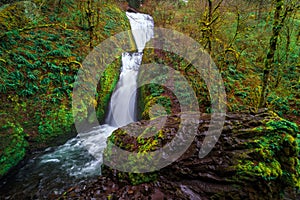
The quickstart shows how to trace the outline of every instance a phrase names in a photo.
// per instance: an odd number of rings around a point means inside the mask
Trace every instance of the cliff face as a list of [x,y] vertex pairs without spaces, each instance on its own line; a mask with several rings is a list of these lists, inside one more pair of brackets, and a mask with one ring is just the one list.
[[[299,187],[299,177],[300,167],[297,137],[299,130],[295,124],[281,118],[272,112],[262,110],[257,113],[245,113],[237,114],[228,112],[222,133],[213,150],[204,158],[199,158],[199,152],[201,148],[202,142],[209,127],[210,115],[201,115],[196,136],[187,151],[178,159],[170,165],[158,171],[143,174],[125,173],[103,166],[103,175],[96,181],[82,184],[66,193],[66,197],[84,196],[102,198],[122,197],[126,199],[142,199],[151,197],[151,199],[241,199],[280,199],[288,196],[295,199],[294,188]],[[122,129],[116,130],[108,140],[125,150],[142,154],[146,151],[154,151],[171,140],[175,135],[180,124],[179,115],[172,115],[167,121],[157,137],[149,137],[142,142],[137,138],[130,136],[128,131],[160,121],[160,117],[147,123],[143,121],[127,125],[127,133]],[[131,158],[119,158],[107,147],[104,159],[110,159],[114,156],[118,158],[127,160]],[[149,146],[150,140],[153,145]],[[134,168],[134,159],[132,164]]]

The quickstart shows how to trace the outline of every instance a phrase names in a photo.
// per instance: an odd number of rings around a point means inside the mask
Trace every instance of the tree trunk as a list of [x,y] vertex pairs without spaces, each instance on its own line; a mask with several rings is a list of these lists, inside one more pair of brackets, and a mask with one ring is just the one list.
[[89,45],[91,51],[93,48],[93,37],[94,27],[93,16],[94,14],[92,2],[93,1],[89,0],[87,2],[87,7],[86,12],[88,24],[89,34]]
[[274,0],[275,7],[273,27],[272,30],[272,35],[270,39],[269,47],[266,59],[265,60],[263,73],[262,84],[262,90],[260,98],[260,102],[259,107],[265,107],[266,105],[266,99],[268,94],[268,90],[270,75],[270,73],[274,66],[274,57],[277,46],[278,38],[279,34],[284,22],[284,18],[282,19],[280,15],[281,15],[283,8],[283,0]]
[[[211,54],[212,48],[212,44],[211,40],[212,36],[212,28],[210,27],[208,27],[208,34],[207,38],[208,48],[208,53]],[[212,13],[213,15],[212,11],[213,7],[212,9],[212,0],[208,0],[208,22],[211,23],[212,19]]]

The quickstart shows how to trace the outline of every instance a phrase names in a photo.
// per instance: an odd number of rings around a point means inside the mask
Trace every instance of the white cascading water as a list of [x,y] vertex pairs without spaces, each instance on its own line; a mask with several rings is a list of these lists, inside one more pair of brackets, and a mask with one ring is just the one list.
[[130,22],[132,32],[136,45],[138,52],[130,53],[126,52],[122,54],[122,68],[119,80],[115,90],[112,95],[110,103],[109,113],[107,118],[106,123],[114,127],[120,127],[128,124],[136,120],[136,94],[137,84],[136,82],[139,68],[142,62],[143,50],[147,42],[153,37],[153,31],[154,25],[152,17],[144,14],[127,12],[126,14]]
[[138,69],[141,63],[142,57],[142,53],[126,53],[128,52],[122,54],[122,70],[120,74],[119,80],[115,89],[111,97],[108,115],[105,122],[111,126],[116,127],[120,127],[128,124],[136,120],[136,111],[135,107],[136,103],[136,78],[138,74]]
[[[29,193],[50,192],[61,193],[79,178],[101,174],[102,155],[106,145],[107,137],[117,128],[128,124],[136,120],[136,82],[139,68],[142,61],[143,51],[146,44],[154,35],[154,25],[152,17],[148,15],[139,13],[125,12],[130,22],[132,32],[137,48],[137,52],[132,53],[124,52],[122,55],[122,65],[120,77],[116,87],[112,95],[106,122],[106,124],[94,128],[89,133],[80,133],[74,138],[66,142],[65,144],[55,148],[49,148],[40,156],[33,158],[20,170],[16,176],[8,181],[7,195],[19,195],[23,192]],[[72,175],[75,179],[70,178]]]

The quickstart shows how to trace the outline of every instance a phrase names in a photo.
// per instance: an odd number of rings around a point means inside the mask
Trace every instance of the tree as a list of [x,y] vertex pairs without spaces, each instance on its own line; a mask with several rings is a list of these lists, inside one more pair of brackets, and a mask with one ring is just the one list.
[[91,51],[93,48],[93,43],[94,37],[95,27],[98,22],[99,16],[99,11],[97,8],[97,1],[91,0],[81,0],[79,3],[79,9],[80,9],[82,14],[81,15],[80,23],[82,27],[83,28],[88,30],[89,34],[89,45]]
[[93,44],[92,40],[93,42],[94,28],[94,13],[95,11],[93,9],[93,2],[92,0],[88,0],[87,3],[87,7],[85,11],[86,13],[88,25],[89,33],[90,42],[89,40],[90,51],[91,50],[93,49]]
[[206,43],[203,47],[207,48],[208,53],[211,54],[212,50],[213,29],[213,25],[217,20],[219,17],[220,16],[216,14],[216,12],[221,5],[223,1],[223,0],[218,1],[214,7],[213,5],[213,0],[207,0],[207,4],[208,4],[206,9],[207,9],[205,14],[204,16],[204,20],[201,21],[203,28],[201,28],[203,35],[204,39],[205,37]]
[[278,39],[280,35],[280,33],[282,29],[285,24],[285,21],[289,14],[294,10],[300,7],[299,3],[291,1],[277,0],[273,0],[274,8],[273,22],[272,29],[272,34],[269,41],[269,47],[264,63],[264,67],[262,81],[262,91],[260,95],[259,107],[265,107],[266,105],[266,101],[268,94],[268,89],[270,80],[270,76],[271,72],[274,68],[275,64],[274,59],[277,48]]

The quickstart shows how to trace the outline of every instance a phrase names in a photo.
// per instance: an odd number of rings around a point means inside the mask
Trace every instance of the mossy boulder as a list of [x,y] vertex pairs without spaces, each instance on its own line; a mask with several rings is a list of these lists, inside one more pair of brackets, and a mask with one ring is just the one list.
[[99,81],[97,95],[98,95],[97,100],[97,107],[96,109],[97,117],[100,122],[104,122],[105,117],[106,117],[105,113],[107,113],[111,95],[112,95],[113,91],[117,84],[119,78],[121,65],[121,59],[117,59],[107,67]]

